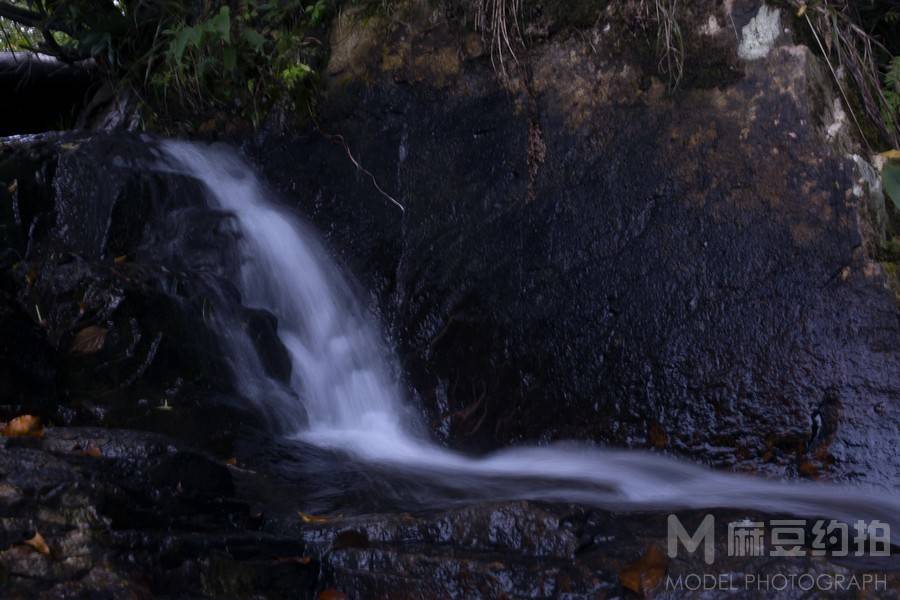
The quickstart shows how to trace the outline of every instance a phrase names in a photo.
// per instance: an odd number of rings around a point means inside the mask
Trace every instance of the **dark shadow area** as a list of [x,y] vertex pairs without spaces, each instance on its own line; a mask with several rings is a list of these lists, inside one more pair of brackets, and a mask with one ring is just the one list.
[[77,116],[87,102],[98,83],[96,76],[87,68],[62,63],[52,58],[24,53],[2,52],[0,56],[0,125],[0,136],[34,133],[52,130],[61,130],[73,127]]

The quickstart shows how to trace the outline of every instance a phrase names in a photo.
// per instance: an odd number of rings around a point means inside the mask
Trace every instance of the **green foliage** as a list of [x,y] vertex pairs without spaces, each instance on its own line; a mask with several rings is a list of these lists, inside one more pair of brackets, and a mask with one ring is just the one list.
[[161,32],[166,44],[162,50],[163,62],[150,79],[150,91],[169,107],[171,91],[175,91],[181,108],[196,112],[212,108],[233,109],[256,125],[274,105],[281,103],[292,104],[295,110],[306,110],[317,80],[316,71],[312,64],[321,59],[320,46],[307,40],[307,35],[329,15],[330,4],[325,0],[306,5],[298,0],[283,2],[257,2],[250,0],[242,4],[243,11],[233,14],[229,5],[220,6],[218,10],[193,21],[182,20]]
[[900,162],[890,161],[885,164],[882,172],[883,186],[886,194],[893,202],[898,211],[900,211]]
[[0,41],[15,48],[39,49],[68,61],[92,57],[114,83],[134,89],[149,108],[163,120],[193,121],[220,113],[239,116],[257,125],[274,106],[281,105],[306,113],[318,80],[317,70],[325,59],[324,44],[319,40],[338,0],[143,0],[0,0],[13,13],[26,10],[30,26],[0,18]]
[[895,56],[890,62],[884,77],[884,94],[886,105],[884,118],[886,122],[896,127],[900,116],[900,56]]

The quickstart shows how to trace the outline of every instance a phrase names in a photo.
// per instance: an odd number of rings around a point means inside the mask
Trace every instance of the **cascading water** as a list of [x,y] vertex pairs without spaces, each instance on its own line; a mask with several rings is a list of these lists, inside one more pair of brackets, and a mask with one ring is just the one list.
[[292,358],[292,393],[286,393],[266,377],[253,345],[237,331],[224,331],[225,345],[243,393],[274,417],[285,431],[308,442],[432,482],[435,487],[469,499],[536,499],[576,502],[620,509],[673,509],[727,507],[833,518],[848,521],[877,519],[891,524],[893,543],[900,541],[900,499],[881,490],[873,492],[830,485],[784,483],[716,472],[645,452],[601,450],[578,445],[508,449],[480,459],[448,451],[414,434],[409,417],[405,418],[402,391],[390,374],[388,353],[357,301],[346,279],[322,247],[315,233],[287,210],[272,203],[250,167],[229,149],[167,140],[160,145],[167,158],[161,169],[188,173],[208,186],[210,203],[234,215],[241,238],[243,262],[240,287],[244,304],[270,311],[278,318],[278,335]]

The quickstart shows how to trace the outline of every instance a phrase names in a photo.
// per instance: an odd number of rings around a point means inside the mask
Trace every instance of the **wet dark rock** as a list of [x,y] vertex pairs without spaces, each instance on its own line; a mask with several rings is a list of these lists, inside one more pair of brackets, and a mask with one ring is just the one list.
[[[302,545],[297,541],[247,528],[249,506],[233,496],[232,476],[226,466],[169,438],[151,433],[95,428],[50,428],[43,440],[5,440],[0,456],[0,566],[4,598],[110,598],[191,597],[246,597],[255,593],[274,598],[311,597],[316,580],[316,565],[288,559],[304,555]],[[51,551],[45,556],[22,543],[39,531]]]
[[[408,379],[436,435],[456,447],[481,450],[516,443],[578,438],[631,447],[655,447],[721,467],[783,476],[866,481],[896,487],[900,482],[896,424],[900,418],[900,319],[881,269],[866,252],[864,198],[858,197],[852,131],[837,113],[827,67],[785,32],[766,57],[751,62],[737,57],[735,31],[756,15],[760,2],[691,3],[682,26],[692,47],[682,88],[670,97],[652,52],[628,36],[629,20],[612,10],[584,32],[550,36],[518,57],[520,65],[501,86],[486,55],[467,51],[467,31],[434,15],[409,15],[400,22],[344,14],[332,59],[328,89],[316,130],[266,142],[254,151],[267,176],[324,231],[339,258],[376,294],[372,303],[396,340]],[[347,150],[376,180],[383,193],[347,157]],[[828,429],[816,429],[817,413],[828,422]],[[405,205],[401,213],[385,194]]]
[[[272,521],[271,529],[291,532],[306,543],[308,551],[321,560],[322,574],[318,589],[334,589],[352,598],[425,598],[440,597],[543,598],[558,597],[581,598],[632,597],[619,580],[623,570],[655,545],[664,557],[666,552],[667,515],[656,513],[614,513],[567,506],[515,502],[488,504],[421,514],[408,513],[329,519],[327,523],[302,525]],[[665,575],[675,581],[690,574],[716,573],[734,577],[735,590],[729,598],[760,597],[760,591],[746,588],[741,573],[766,577],[774,574],[851,575],[877,574],[884,579],[878,590],[885,597],[897,597],[900,583],[887,558],[876,564],[837,563],[825,558],[728,557],[726,537],[717,538],[715,569],[704,564],[701,551],[691,555],[682,550],[675,559],[665,558]],[[709,592],[677,589],[664,578],[653,589],[653,597],[712,597]],[[765,522],[768,516],[712,511],[720,524],[748,518]],[[698,512],[677,513],[687,528],[692,532],[706,515]],[[829,594],[823,596],[853,596],[842,592]]]
[[[164,431],[195,442],[203,441],[224,451],[237,428],[260,423],[234,390],[230,366],[221,358],[218,311],[235,311],[246,326],[272,375],[285,380],[290,376],[290,362],[275,333],[276,323],[272,315],[245,309],[231,281],[239,264],[230,216],[206,208],[200,183],[175,173],[159,173],[160,158],[146,141],[130,136],[65,134],[12,139],[0,145],[0,170],[4,256],[0,293],[0,327],[4,331],[1,368],[11,376],[4,379],[0,410],[8,418],[28,411],[56,423],[120,425]],[[75,343],[85,331],[99,332],[99,341],[85,353]]]
[[277,319],[267,311],[253,310],[246,310],[246,316],[247,331],[269,376],[285,383],[289,382],[292,370],[291,358],[286,349],[281,343],[277,335]]

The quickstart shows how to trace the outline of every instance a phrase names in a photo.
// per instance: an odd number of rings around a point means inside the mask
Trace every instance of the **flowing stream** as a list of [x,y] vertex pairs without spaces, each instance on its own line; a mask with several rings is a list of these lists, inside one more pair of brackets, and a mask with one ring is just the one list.
[[159,145],[166,157],[160,169],[188,174],[206,184],[209,204],[234,215],[240,236],[242,263],[239,287],[245,305],[270,311],[278,318],[278,335],[289,353],[293,368],[290,389],[285,391],[267,377],[255,349],[237,323],[222,323],[224,343],[242,393],[268,414],[290,436],[322,448],[345,453],[361,461],[409,475],[466,499],[536,499],[582,503],[617,509],[737,508],[810,517],[828,517],[850,522],[876,519],[891,524],[893,544],[900,542],[900,498],[885,491],[811,483],[788,483],[717,472],[647,452],[604,450],[577,444],[507,449],[478,459],[450,451],[428,440],[405,405],[403,390],[394,377],[394,360],[342,272],[322,246],[317,234],[294,214],[273,202],[251,167],[229,148],[166,140]]

